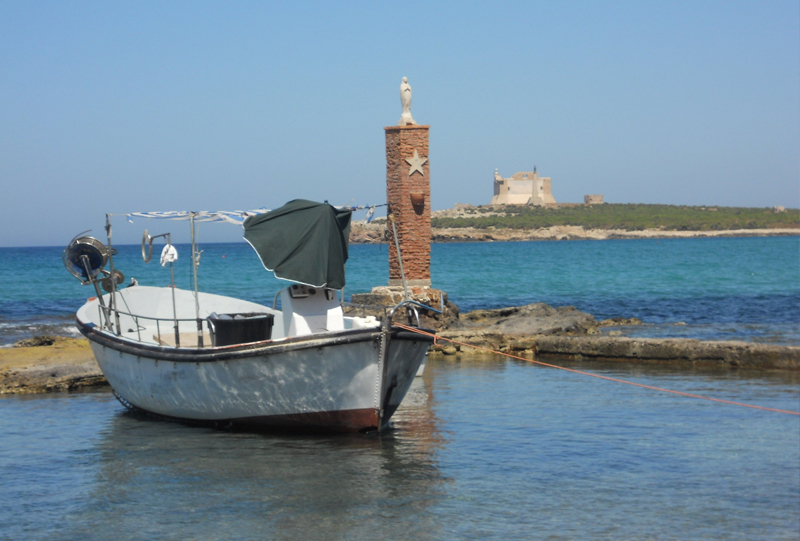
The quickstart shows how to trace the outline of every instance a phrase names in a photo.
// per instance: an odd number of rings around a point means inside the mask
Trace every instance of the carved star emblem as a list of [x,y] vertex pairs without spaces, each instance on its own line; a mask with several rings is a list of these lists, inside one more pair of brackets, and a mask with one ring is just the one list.
[[409,170],[409,176],[413,175],[417,171],[424,176],[424,172],[422,166],[429,160],[426,158],[421,158],[418,154],[417,150],[415,148],[414,153],[412,158],[406,158],[405,161],[411,166]]

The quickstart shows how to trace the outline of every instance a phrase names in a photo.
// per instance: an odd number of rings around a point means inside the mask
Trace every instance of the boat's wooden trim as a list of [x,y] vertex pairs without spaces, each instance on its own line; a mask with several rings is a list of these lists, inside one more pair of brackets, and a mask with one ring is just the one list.
[[[92,323],[84,323],[78,319],[77,324],[80,332],[89,340],[106,347],[132,355],[173,362],[213,362],[279,354],[291,351],[328,347],[337,345],[380,340],[380,328],[355,329],[317,335],[301,336],[278,341],[265,341],[213,348],[177,348],[146,344],[115,336],[100,330]],[[433,337],[392,328],[392,339],[411,340],[418,342],[433,342]]]

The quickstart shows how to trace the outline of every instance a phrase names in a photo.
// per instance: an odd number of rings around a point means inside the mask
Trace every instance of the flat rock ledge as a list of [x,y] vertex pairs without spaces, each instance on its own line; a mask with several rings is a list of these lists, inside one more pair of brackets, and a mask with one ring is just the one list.
[[556,308],[542,303],[530,305],[468,312],[437,332],[441,337],[455,341],[440,340],[432,349],[435,354],[485,354],[489,350],[530,358],[541,356],[553,359],[614,361],[726,366],[742,368],[800,370],[800,347],[762,344],[740,341],[704,341],[692,339],[650,339],[602,335],[600,327],[643,325],[642,321],[635,318],[617,318],[601,321],[570,306]]
[[40,393],[66,391],[98,386],[108,385],[92,353],[88,340],[81,338],[47,337],[37,337],[37,341],[17,347],[0,349],[0,394]]
[[481,349],[440,341],[434,350],[442,354],[486,354],[486,349],[531,358],[539,356],[556,359],[588,361],[614,361],[726,366],[738,368],[800,370],[800,347],[762,344],[739,341],[704,341],[689,339],[653,339],[599,336],[511,335],[482,331],[443,331],[440,335]]

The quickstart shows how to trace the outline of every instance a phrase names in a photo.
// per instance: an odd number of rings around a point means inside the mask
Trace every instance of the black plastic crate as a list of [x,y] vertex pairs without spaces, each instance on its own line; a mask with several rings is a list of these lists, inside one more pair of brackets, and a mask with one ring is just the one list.
[[208,318],[211,334],[212,346],[217,347],[262,341],[271,339],[272,329],[274,322],[274,315],[263,313],[240,313],[236,314],[211,314]]

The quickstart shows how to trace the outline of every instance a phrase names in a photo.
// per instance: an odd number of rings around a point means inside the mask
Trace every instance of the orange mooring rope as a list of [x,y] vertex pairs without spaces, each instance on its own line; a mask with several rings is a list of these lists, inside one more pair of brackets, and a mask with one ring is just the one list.
[[564,367],[547,363],[477,346],[447,338],[412,327],[397,323],[393,323],[394,326],[423,335],[434,337],[434,345],[439,340],[444,340],[456,344],[512,358],[539,365],[615,382],[678,395],[706,400],[755,409],[800,416],[800,412],[771,408],[749,404],[731,401],[678,391],[647,385],[587,372]]

